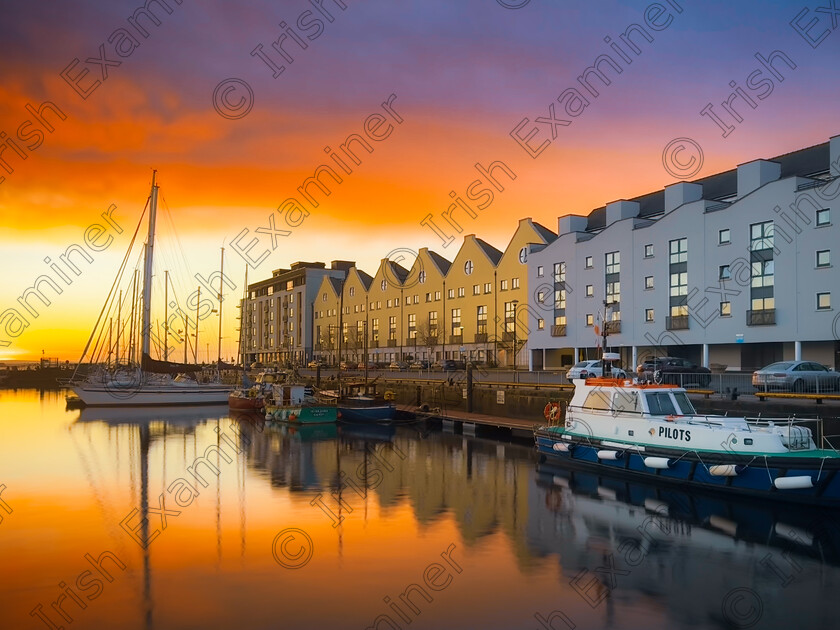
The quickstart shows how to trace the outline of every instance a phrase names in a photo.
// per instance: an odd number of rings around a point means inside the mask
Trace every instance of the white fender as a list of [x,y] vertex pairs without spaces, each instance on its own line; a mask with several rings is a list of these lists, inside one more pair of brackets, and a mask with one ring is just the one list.
[[732,463],[728,465],[714,465],[709,467],[709,473],[714,476],[736,476],[739,474],[738,467]]
[[780,477],[774,480],[774,486],[779,490],[788,489],[813,488],[813,482],[811,476],[793,476],[791,477]]
[[644,465],[647,467],[657,469],[665,469],[669,468],[673,465],[673,461],[667,458],[659,457],[644,457]]
[[609,450],[598,450],[597,455],[598,459],[605,460],[616,460],[621,459],[623,453],[619,451]]

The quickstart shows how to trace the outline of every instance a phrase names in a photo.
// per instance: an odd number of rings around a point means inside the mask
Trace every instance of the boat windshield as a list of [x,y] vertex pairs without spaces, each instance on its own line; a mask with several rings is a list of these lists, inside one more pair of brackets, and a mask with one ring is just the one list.
[[683,415],[696,415],[696,411],[688,397],[686,393],[682,392],[678,392],[673,394],[676,401]]
[[648,405],[649,412],[654,415],[674,415],[678,413],[674,406],[674,405],[669,393],[661,392],[654,393],[647,393],[646,398]]

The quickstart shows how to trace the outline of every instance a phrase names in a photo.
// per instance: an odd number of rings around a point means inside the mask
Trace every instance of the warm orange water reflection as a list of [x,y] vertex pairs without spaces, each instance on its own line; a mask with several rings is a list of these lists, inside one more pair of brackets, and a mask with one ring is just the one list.
[[[803,619],[828,621],[833,613],[825,595],[837,586],[836,554],[824,537],[788,551],[772,533],[777,514],[714,501],[699,502],[695,509],[719,515],[717,520],[686,522],[666,518],[644,536],[646,488],[634,506],[621,500],[623,484],[544,471],[529,447],[425,431],[420,427],[358,429],[338,427],[256,431],[252,424],[231,421],[225,407],[158,411],[66,411],[60,394],[0,391],[0,484],[7,485],[1,497],[14,510],[0,522],[0,603],[5,628],[129,628],[512,628],[567,627],[553,611],[560,611],[579,627],[718,627],[735,614],[749,613],[750,600],[725,598],[736,588],[749,588],[762,602],[759,627],[781,628]],[[179,477],[193,482],[200,494],[191,504],[178,506],[168,488]],[[107,559],[103,564],[114,582],[95,572],[84,556],[98,557],[107,551],[127,566],[124,572]],[[195,468],[209,485],[201,487],[187,470],[214,444],[208,462],[218,465],[218,477],[206,466]],[[628,567],[627,541],[651,541],[637,566]],[[276,560],[284,552],[312,557],[301,569],[284,568]],[[119,524],[148,500],[148,530],[139,529],[140,514]],[[312,545],[299,533],[278,547],[274,537],[290,528],[305,532]],[[765,558],[795,578],[784,588]],[[125,529],[135,529],[141,539],[158,532],[145,552]],[[169,513],[165,529],[157,511],[162,494]],[[29,615],[39,604],[49,623]],[[723,516],[736,526],[726,532]]]

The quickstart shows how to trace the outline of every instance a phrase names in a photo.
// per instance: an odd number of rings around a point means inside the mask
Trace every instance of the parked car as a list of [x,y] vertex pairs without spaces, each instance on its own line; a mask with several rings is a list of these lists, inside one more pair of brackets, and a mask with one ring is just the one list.
[[[378,363],[371,361],[370,360],[367,364],[367,369],[369,370],[373,370],[380,369],[380,367]],[[362,363],[359,364],[359,369],[361,370],[365,369],[365,365],[363,361]]]
[[[649,357],[640,366],[646,379],[682,386],[697,385],[701,387],[708,387],[711,381],[711,369],[699,366],[686,359],[675,357]],[[659,378],[656,377],[659,372]]]
[[318,360],[312,360],[314,361],[310,361],[307,365],[308,368],[315,369],[319,367],[323,368],[327,365],[322,361]]
[[402,361],[394,361],[389,364],[388,369],[392,371],[404,371],[408,369],[408,364]]
[[414,370],[421,370],[429,368],[429,362],[426,360],[413,361],[409,366],[409,369]]
[[840,373],[826,367],[818,363],[809,361],[784,361],[774,363],[754,372],[752,376],[752,385],[762,391],[776,390],[800,392],[820,392],[840,390]]
[[[574,379],[596,377],[600,377],[604,374],[601,360],[587,360],[578,362],[571,368],[567,372],[566,377],[570,382]],[[612,377],[617,378],[627,378],[626,371],[614,365],[612,371]]]
[[358,363],[351,361],[342,361],[340,364],[340,370],[355,370],[359,367]]

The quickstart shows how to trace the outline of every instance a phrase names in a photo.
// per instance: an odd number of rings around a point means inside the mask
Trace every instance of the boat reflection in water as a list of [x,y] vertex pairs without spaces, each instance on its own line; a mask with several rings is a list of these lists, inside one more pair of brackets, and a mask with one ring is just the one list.
[[674,626],[792,628],[806,620],[810,627],[834,627],[833,610],[824,600],[827,589],[836,588],[840,563],[840,524],[834,511],[800,507],[794,509],[776,502],[722,498],[718,495],[627,482],[618,478],[537,464],[535,497],[528,531],[529,543],[542,553],[558,553],[564,581],[595,609],[601,607],[609,619],[617,602],[633,607],[633,603],[651,599],[665,607]]

